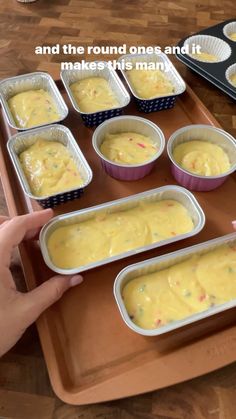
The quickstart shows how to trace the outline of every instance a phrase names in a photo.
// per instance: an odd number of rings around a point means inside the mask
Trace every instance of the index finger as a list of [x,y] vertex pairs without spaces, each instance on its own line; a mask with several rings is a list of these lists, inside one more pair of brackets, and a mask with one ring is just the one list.
[[31,238],[35,231],[41,227],[51,219],[53,215],[53,211],[50,209],[39,211],[30,214],[15,217],[11,219],[5,224],[2,225],[0,232],[0,252],[1,262],[9,266],[11,255],[12,249],[18,245],[24,238]]

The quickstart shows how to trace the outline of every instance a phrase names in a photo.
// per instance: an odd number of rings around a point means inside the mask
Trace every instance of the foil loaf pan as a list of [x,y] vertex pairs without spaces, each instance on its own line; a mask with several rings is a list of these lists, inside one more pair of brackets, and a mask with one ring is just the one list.
[[33,73],[25,74],[2,80],[0,83],[0,97],[5,116],[9,125],[13,128],[19,131],[25,131],[34,128],[49,125],[47,124],[43,124],[39,125],[29,128],[22,128],[17,126],[8,105],[8,100],[15,95],[19,93],[24,92],[31,90],[35,90],[42,89],[47,91],[51,96],[56,104],[59,115],[59,119],[54,122],[57,123],[63,121],[67,116],[69,111],[52,77],[48,73],[42,72],[35,72]]
[[[103,62],[104,66],[104,69],[86,70],[65,70],[61,71],[61,78],[72,104],[75,110],[80,114],[83,121],[85,125],[90,127],[98,125],[104,121],[110,118],[121,115],[125,107],[129,104],[130,100],[129,94],[113,68],[107,65],[107,63]],[[82,112],[77,103],[70,88],[70,85],[78,81],[90,77],[101,77],[107,80],[109,84],[111,89],[114,93],[120,104],[119,108],[114,108],[91,113]]]
[[[217,319],[211,317],[221,313],[223,315],[226,310],[236,307],[236,299],[230,301],[220,305],[217,305],[206,310],[192,315],[181,320],[174,321],[166,325],[164,325],[155,329],[145,329],[140,327],[133,323],[129,316],[122,298],[122,291],[125,285],[131,280],[140,276],[149,274],[163,270],[186,260],[194,255],[204,254],[226,243],[236,244],[236,233],[232,233],[221,237],[167,254],[157,257],[135,264],[129,266],[123,269],[117,276],[114,285],[114,295],[122,318],[127,326],[135,332],[142,335],[151,337],[156,336],[161,337],[162,335],[166,335],[172,332],[177,332],[182,337],[180,328],[181,329],[188,325],[194,333],[198,328],[194,329],[195,324],[201,321],[203,322],[199,325],[202,332],[210,329],[207,323],[208,318],[217,327]],[[191,336],[191,332],[187,331],[187,335]],[[221,318],[219,322],[220,325]]]
[[[81,272],[100,266],[104,265],[117,260],[149,250],[183,239],[190,237],[199,233],[205,225],[205,216],[200,206],[194,196],[187,190],[178,186],[172,185],[158,188],[117,200],[85,209],[58,216],[54,218],[42,228],[40,235],[40,245],[43,257],[45,262],[49,268],[58,273],[65,274],[73,274]],[[181,203],[188,211],[192,218],[194,226],[193,230],[187,233],[183,234],[142,247],[141,247],[96,262],[71,269],[62,269],[54,265],[50,257],[47,247],[47,241],[50,236],[57,228],[65,225],[69,225],[82,222],[92,218],[96,215],[106,212],[114,212],[133,208],[141,201],[148,201],[150,202],[164,200],[168,199],[172,199]]]
[[137,62],[154,63],[159,63],[163,65],[168,69],[165,73],[167,77],[172,83],[174,86],[175,90],[172,94],[155,96],[149,99],[145,99],[138,96],[128,78],[125,70],[120,70],[131,92],[135,99],[138,110],[147,113],[163,110],[169,109],[173,107],[175,103],[176,97],[181,94],[186,90],[186,85],[184,81],[166,54],[161,53],[159,54],[131,54],[125,55],[120,57],[118,61],[122,63],[130,62],[134,66]]
[[[45,127],[36,128],[26,132],[17,133],[8,140],[7,147],[21,186],[25,194],[32,199],[36,200],[43,208],[49,208],[65,202],[79,198],[91,181],[92,179],[92,171],[70,130],[65,126],[57,124],[53,124]],[[40,138],[49,141],[55,141],[60,142],[67,147],[75,161],[84,182],[79,188],[64,191],[55,195],[40,197],[33,195],[19,160],[18,155],[36,142]]]

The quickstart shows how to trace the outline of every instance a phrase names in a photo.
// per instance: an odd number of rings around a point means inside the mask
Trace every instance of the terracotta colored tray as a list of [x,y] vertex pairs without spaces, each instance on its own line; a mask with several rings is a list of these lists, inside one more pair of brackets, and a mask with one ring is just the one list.
[[[71,404],[87,404],[125,397],[149,391],[183,381],[208,372],[235,361],[236,357],[236,326],[226,328],[186,344],[180,342],[178,347],[163,351],[158,339],[151,339],[137,335],[128,329],[120,317],[113,295],[113,284],[116,274],[126,265],[231,232],[231,221],[236,218],[235,202],[232,200],[236,185],[235,179],[232,175],[223,186],[215,191],[195,194],[205,212],[207,220],[204,230],[196,237],[180,242],[85,273],[83,284],[70,291],[38,320],[37,325],[52,385],[56,394],[64,401]],[[79,116],[70,108],[70,115],[64,124],[71,128],[91,166],[94,173],[94,179],[81,199],[61,206],[56,209],[56,214],[90,206],[163,185],[175,183],[169,171],[169,163],[165,154],[161,157],[155,169],[148,177],[136,182],[122,182],[114,180],[103,172],[91,146],[92,129],[84,128]],[[191,123],[219,124],[189,88],[178,100],[174,109],[144,116],[158,124],[168,138],[171,133],[178,128]],[[1,116],[0,161],[1,176],[10,214],[12,216],[40,209],[24,197],[7,153],[6,144],[10,131]],[[29,289],[33,288],[51,275],[43,263],[37,244],[25,243],[19,247],[27,284]],[[125,113],[137,114],[132,104]]]

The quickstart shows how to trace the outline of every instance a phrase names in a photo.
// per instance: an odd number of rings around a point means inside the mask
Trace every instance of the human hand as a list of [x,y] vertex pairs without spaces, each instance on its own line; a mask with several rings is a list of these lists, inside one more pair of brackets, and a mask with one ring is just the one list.
[[18,292],[13,279],[9,268],[13,249],[24,239],[31,239],[35,237],[40,229],[53,215],[53,211],[51,209],[42,211],[9,219],[9,218],[0,216],[0,356],[9,350],[20,338],[28,326],[32,324],[40,315],[46,309],[60,298],[66,290],[82,282],[82,278],[80,275],[72,276],[65,276],[57,275],[52,278],[33,290],[27,293]]

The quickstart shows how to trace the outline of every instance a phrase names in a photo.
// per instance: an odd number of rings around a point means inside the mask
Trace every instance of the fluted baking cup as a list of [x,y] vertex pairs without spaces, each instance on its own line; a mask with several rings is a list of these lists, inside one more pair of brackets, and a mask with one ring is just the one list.
[[236,78],[236,63],[227,68],[225,75],[226,79],[227,79],[228,83],[236,89],[236,84],[233,84],[232,80],[231,79],[231,78],[234,74]]
[[[109,175],[117,179],[130,181],[140,179],[149,174],[152,169],[155,165],[157,160],[163,152],[165,145],[165,141],[164,134],[158,126],[144,118],[133,116],[120,116],[104,122],[95,131],[93,135],[92,141],[94,149],[100,158],[102,166]],[[152,159],[141,164],[130,165],[126,164],[120,164],[107,159],[101,152],[100,148],[106,134],[116,134],[120,132],[135,132],[150,137],[153,142],[153,144],[157,146],[157,152]]]
[[[228,176],[236,170],[236,141],[231,135],[219,128],[206,125],[200,125],[190,125],[182,128],[174,132],[169,139],[167,145],[167,152],[171,162],[171,170],[174,177],[179,184],[190,190],[199,191],[209,191],[215,189],[224,183]],[[209,142],[220,146],[228,155],[231,167],[227,172],[217,176],[203,176],[194,174],[184,169],[178,164],[176,162],[173,156],[173,151],[176,146],[182,143],[196,139],[200,141]]]
[[[205,62],[211,64],[213,64],[217,62],[221,62],[226,60],[230,57],[231,53],[231,47],[226,42],[219,38],[213,36],[207,35],[196,35],[186,39],[184,43],[184,47],[188,47],[189,51],[188,55],[193,59],[197,61]],[[217,60],[213,62],[206,60],[202,59],[201,56],[197,57],[196,56],[192,56],[191,52],[194,45],[197,46],[198,44],[201,48],[201,52],[211,54],[217,57]]]
[[223,32],[226,38],[227,37],[230,41],[235,42],[236,42],[236,39],[234,40],[230,37],[233,33],[236,34],[236,20],[235,22],[231,22],[225,25],[223,29]]

